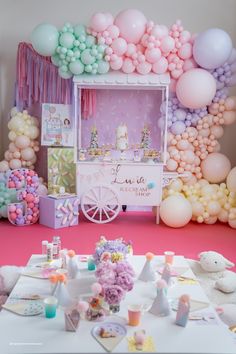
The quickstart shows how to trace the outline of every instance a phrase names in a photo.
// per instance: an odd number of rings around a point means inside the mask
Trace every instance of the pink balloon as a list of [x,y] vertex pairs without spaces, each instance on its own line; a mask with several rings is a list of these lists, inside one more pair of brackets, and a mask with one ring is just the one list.
[[236,96],[229,96],[231,97],[227,97],[225,101],[225,106],[227,110],[236,110]]
[[215,137],[216,138],[218,139],[222,137],[224,133],[224,130],[222,126],[213,125],[210,129],[211,135],[212,133]]
[[152,65],[150,63],[146,62],[143,62],[138,64],[136,70],[137,68],[138,73],[145,75],[149,73],[151,71]]
[[172,159],[169,159],[167,162],[166,166],[169,171],[175,171],[177,169],[178,165],[176,161]]
[[127,46],[127,50],[125,54],[130,57],[135,53],[136,53],[136,45],[131,43],[130,42]]
[[192,54],[192,45],[189,43],[185,43],[178,51],[179,57],[182,59],[187,59],[191,58]]
[[164,37],[168,36],[168,28],[166,26],[162,25],[155,25],[151,31],[151,35],[152,35],[157,38],[160,39],[164,38]]
[[143,35],[144,35],[146,28],[146,24],[147,20],[142,12],[136,9],[127,9],[129,10],[124,10],[122,11],[116,16],[114,24],[119,27],[120,31],[120,35],[129,43],[132,43],[137,44],[140,40]]
[[120,57],[116,57],[118,58],[114,61],[111,61],[110,64],[111,69],[116,70],[120,70],[122,66],[123,62],[123,59]]
[[114,19],[111,13],[107,13],[103,14],[106,16],[107,25],[109,26],[113,24],[114,20]]
[[176,86],[176,93],[177,97],[182,105],[188,108],[195,109],[202,108],[210,104],[216,92],[216,82],[213,76],[206,70],[197,68],[198,69],[192,69],[184,73],[179,79]]
[[178,70],[176,69],[171,71],[171,75],[174,79],[178,79],[183,73],[183,70],[181,69]]
[[112,25],[108,27],[107,30],[109,34],[110,38],[114,39],[119,37],[119,28],[117,26],[113,25]]
[[165,57],[161,57],[157,62],[152,65],[152,71],[156,73],[157,74],[162,74],[166,72],[168,67],[168,62],[166,58]]
[[192,58],[185,60],[185,61],[183,65],[183,70],[186,71],[190,70],[194,68],[197,68],[198,66],[196,62],[195,62],[193,58]]
[[171,79],[169,88],[171,93],[172,91],[173,93],[176,92],[177,80],[176,80],[172,78]]
[[154,48],[150,49],[146,49],[145,54],[146,60],[150,63],[152,64],[158,61],[161,57],[161,52],[159,48]]
[[161,42],[161,50],[166,53],[171,51],[175,46],[175,42],[173,38],[169,36],[167,36],[163,38]]
[[107,18],[106,14],[102,13],[95,13],[90,20],[90,27],[95,31],[100,32],[106,30],[108,26]]
[[135,68],[135,66],[133,64],[132,60],[128,58],[127,58],[123,61],[122,70],[123,72],[129,74],[133,72],[134,72]]
[[113,52],[119,56],[121,56],[126,52],[127,48],[127,43],[124,38],[118,37],[120,38],[115,39],[112,44],[111,47],[113,50]]

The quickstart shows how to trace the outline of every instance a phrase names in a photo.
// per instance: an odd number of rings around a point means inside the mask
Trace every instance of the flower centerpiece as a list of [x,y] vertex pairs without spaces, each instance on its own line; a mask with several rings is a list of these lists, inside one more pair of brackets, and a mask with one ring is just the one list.
[[96,246],[95,253],[93,256],[96,265],[100,263],[98,262],[109,260],[113,263],[126,259],[129,254],[132,254],[133,250],[132,249],[132,245],[130,241],[128,242],[124,241],[123,238],[118,238],[114,240],[108,240],[103,236],[101,236],[99,242],[96,243]]
[[103,236],[100,241],[97,245],[95,254],[94,258],[97,263],[96,277],[98,281],[102,287],[102,292],[105,300],[109,307],[112,312],[118,312],[120,308],[120,304],[121,300],[125,297],[126,292],[133,290],[134,281],[134,277],[135,273],[132,267],[127,260],[126,257],[131,252],[132,248],[130,243],[125,243],[122,239],[118,239],[111,241],[107,241]]

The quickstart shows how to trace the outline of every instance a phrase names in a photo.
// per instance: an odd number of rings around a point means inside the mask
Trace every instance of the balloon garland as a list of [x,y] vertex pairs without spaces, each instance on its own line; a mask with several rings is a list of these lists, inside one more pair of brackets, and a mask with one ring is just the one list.
[[34,165],[37,159],[35,153],[39,151],[39,143],[37,139],[39,135],[39,123],[37,118],[30,116],[25,109],[22,113],[18,112],[16,108],[12,108],[11,113],[11,118],[8,123],[8,127],[10,131],[8,135],[10,142],[8,149],[4,154],[5,160],[0,162],[0,172],[5,172],[10,169],[17,169],[22,167],[26,167],[30,169],[34,169]]

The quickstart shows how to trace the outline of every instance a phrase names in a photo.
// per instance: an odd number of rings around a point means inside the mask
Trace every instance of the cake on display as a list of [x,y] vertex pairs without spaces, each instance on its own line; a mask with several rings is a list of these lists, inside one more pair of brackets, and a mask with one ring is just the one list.
[[119,150],[124,150],[128,149],[128,132],[127,125],[122,123],[117,127],[116,132],[116,148]]

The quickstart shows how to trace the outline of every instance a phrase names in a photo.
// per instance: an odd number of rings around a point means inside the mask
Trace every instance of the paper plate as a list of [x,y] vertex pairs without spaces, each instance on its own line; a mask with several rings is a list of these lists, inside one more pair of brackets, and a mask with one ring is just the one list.
[[[91,331],[92,336],[94,337],[103,348],[109,352],[111,352],[119,343],[122,339],[126,336],[127,332],[126,328],[122,325],[118,323],[112,322],[103,322],[102,324],[94,326]],[[104,338],[100,336],[101,329],[104,329],[104,331],[109,332],[116,335],[113,337]]]

